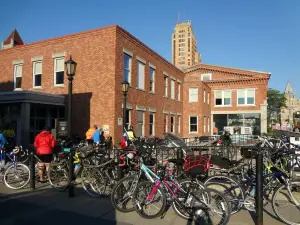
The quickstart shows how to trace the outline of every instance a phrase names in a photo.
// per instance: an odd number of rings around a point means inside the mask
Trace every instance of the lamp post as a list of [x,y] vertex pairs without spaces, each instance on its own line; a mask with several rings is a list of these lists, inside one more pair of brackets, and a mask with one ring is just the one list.
[[70,59],[65,62],[65,67],[69,82],[68,87],[68,119],[67,117],[68,125],[67,123],[68,131],[68,138],[71,138],[72,136],[72,82],[74,78],[76,70],[77,64],[76,62],[72,60],[72,56],[70,54]]
[[123,98],[124,96],[123,101],[123,130],[126,129],[126,107],[127,95],[129,87],[129,83],[127,81],[123,81],[121,84],[122,86]]
[[[71,55],[69,60],[65,62],[65,68],[68,78],[69,82],[68,89],[68,119],[67,117],[68,125],[67,123],[68,131],[68,138],[71,138],[72,136],[72,81],[73,81],[76,70],[77,64],[74,60],[73,62]],[[74,161],[72,155],[74,153],[70,152],[69,163],[69,188],[69,197],[74,197],[74,188],[73,184],[74,176],[73,178],[74,172]]]

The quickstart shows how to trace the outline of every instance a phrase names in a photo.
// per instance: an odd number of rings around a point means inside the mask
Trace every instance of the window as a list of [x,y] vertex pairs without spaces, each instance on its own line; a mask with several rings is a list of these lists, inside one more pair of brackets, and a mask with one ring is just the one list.
[[182,116],[178,115],[178,134],[182,133],[181,132],[181,117]]
[[144,112],[142,111],[137,111],[137,137],[145,136],[144,135]]
[[138,83],[137,81],[138,85],[137,88],[140,89],[144,90],[145,88],[144,79],[145,81],[145,64],[139,61],[138,62]]
[[60,86],[64,84],[64,58],[62,57],[60,58],[55,58],[54,61],[54,85]]
[[171,99],[175,99],[175,80],[171,79]]
[[153,92],[154,94],[155,90],[155,69],[151,67],[150,68],[150,73],[149,71],[150,75],[150,92]]
[[171,124],[170,131],[173,133],[175,133],[175,116],[171,116],[170,120],[171,118],[171,123],[170,126]]
[[23,65],[21,64],[17,64],[19,65],[15,65],[14,68],[14,88],[17,89],[21,89],[22,85],[22,67]]
[[126,82],[131,83],[131,65],[132,57],[129,55],[125,53],[124,54],[124,81],[128,81]]
[[201,76],[201,80],[205,81],[206,80],[211,80],[211,78],[212,74],[202,74]]
[[204,104],[206,101],[206,90],[204,89],[203,100]]
[[238,90],[237,97],[238,95],[238,105],[254,105],[255,103],[255,89],[246,89],[242,90]]
[[210,118],[208,117],[207,126],[208,130],[207,128],[209,135],[210,133]]
[[230,106],[231,104],[231,91],[229,90],[225,90],[227,91],[215,91],[215,105],[218,106]]
[[126,114],[125,125],[126,129],[129,129],[131,124],[131,110],[127,109],[126,110]]
[[178,83],[178,101],[182,100],[181,99],[181,85],[182,84]]
[[166,114],[164,114],[164,128],[165,126],[164,132],[168,132],[168,115]]
[[41,82],[42,84],[42,61],[36,61],[38,62],[33,62],[33,87],[40,87],[42,86]]
[[164,96],[167,97],[168,97],[168,77],[166,76],[164,76],[164,85],[165,89]]
[[192,133],[197,133],[198,131],[198,117],[196,116],[190,116],[189,121],[189,132]]
[[204,115],[204,119],[203,124],[204,125],[203,130],[203,134],[207,133],[206,132],[206,117]]
[[151,112],[150,111],[149,118],[149,134],[150,136],[154,136],[155,134],[155,113]]
[[198,100],[198,88],[189,88],[189,102],[197,102]]
[[207,103],[209,106],[210,102],[210,93],[208,91],[207,96]]

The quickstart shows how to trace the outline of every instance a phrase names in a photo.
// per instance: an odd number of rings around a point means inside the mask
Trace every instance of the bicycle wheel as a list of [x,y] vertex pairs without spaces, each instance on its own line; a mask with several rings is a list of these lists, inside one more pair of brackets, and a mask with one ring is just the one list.
[[225,176],[221,175],[216,175],[209,177],[204,183],[204,185],[208,188],[212,188],[221,192],[226,196],[230,203],[231,207],[231,214],[233,214],[237,213],[241,209],[243,205],[242,203],[244,200],[245,196],[243,188],[239,185],[238,181],[230,177]]
[[[299,207],[300,201],[300,181],[290,181],[289,184],[289,188],[284,184],[279,186],[274,192],[272,199],[272,206],[275,213],[279,218],[279,219],[288,224],[293,225],[299,225],[300,223],[300,211]],[[279,209],[279,206],[282,206],[282,209]]]
[[135,189],[132,185],[134,180],[136,177],[134,174],[133,176],[129,176],[125,177],[118,181],[116,185],[114,187],[111,193],[111,202],[114,208],[119,211],[125,213],[132,212],[134,211],[134,207],[132,201],[132,196],[135,190]]
[[81,173],[81,183],[84,189],[90,197],[100,197],[104,195],[106,188],[107,184],[103,176],[97,168],[88,168],[84,167]]
[[57,162],[50,163],[48,173],[48,179],[51,186],[56,190],[60,192],[62,192],[66,190],[68,186],[69,181],[69,177],[67,163],[66,161],[62,161],[64,162],[55,163]]
[[[186,195],[191,186],[192,182],[193,181],[189,178],[184,178],[186,179],[179,180],[178,183],[181,188],[183,192],[179,191],[180,190],[175,190],[174,194],[175,193],[179,200],[180,201],[173,201],[172,203],[172,207],[175,212],[181,217],[185,219],[193,219],[193,217],[190,212],[187,208],[182,206],[187,200],[187,196]],[[204,189],[205,187],[205,186],[202,182],[198,181],[197,182],[197,189]]]
[[[133,204],[136,212],[142,217],[148,219],[152,219],[157,217],[163,214],[164,210],[165,210],[167,198],[165,193],[163,189],[159,187],[158,188],[156,192],[153,196],[151,200],[147,200],[148,196],[153,193],[150,193],[153,191],[154,185],[151,181],[147,181],[139,183],[133,195]],[[159,204],[155,205],[153,205],[157,203]]]
[[191,193],[192,199],[189,207],[192,209],[193,219],[199,224],[211,224],[224,225],[228,224],[231,214],[231,208],[230,203],[226,197],[221,192],[214,189],[208,188],[197,190]]
[[6,186],[12,189],[20,189],[24,187],[29,183],[30,179],[30,171],[28,167],[24,164],[20,163],[13,163],[13,164],[9,166],[6,170],[4,174],[4,182]]

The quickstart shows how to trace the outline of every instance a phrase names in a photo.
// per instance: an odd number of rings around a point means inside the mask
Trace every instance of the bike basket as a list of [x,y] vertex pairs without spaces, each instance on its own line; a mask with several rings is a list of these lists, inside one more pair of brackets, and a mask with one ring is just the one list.
[[210,162],[208,161],[210,161],[208,156],[200,155],[196,155],[198,156],[187,156],[184,161],[184,171],[186,172],[190,172],[196,174],[206,173],[209,168]]

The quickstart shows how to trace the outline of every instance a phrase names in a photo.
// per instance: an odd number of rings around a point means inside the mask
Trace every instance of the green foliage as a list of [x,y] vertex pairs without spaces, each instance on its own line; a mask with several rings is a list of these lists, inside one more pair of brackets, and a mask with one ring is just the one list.
[[280,112],[281,108],[287,108],[287,107],[286,103],[287,99],[284,94],[279,91],[275,89],[269,88],[267,92],[268,101],[267,99],[268,107],[268,113],[267,111],[268,119],[268,128],[270,125],[272,116],[277,118],[277,121],[280,121]]

